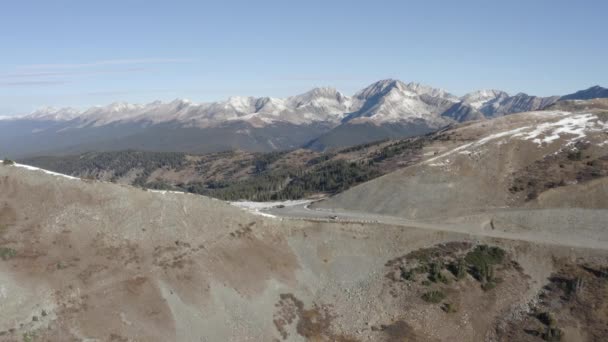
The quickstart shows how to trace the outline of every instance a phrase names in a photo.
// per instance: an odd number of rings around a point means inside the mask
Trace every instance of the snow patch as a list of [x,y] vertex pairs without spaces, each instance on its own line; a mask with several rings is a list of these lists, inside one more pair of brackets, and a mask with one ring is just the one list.
[[[55,172],[23,164],[14,163],[11,166],[25,169],[31,171],[41,171],[47,174],[51,175],[65,178],[73,180],[80,180],[80,178],[75,177]],[[4,162],[0,160],[0,163]]]
[[313,202],[310,200],[288,200],[286,201],[265,202],[243,201],[234,201],[228,202],[232,205],[247,211],[253,214],[271,218],[279,218],[276,216],[262,211],[263,209],[267,209],[274,208],[280,206],[284,206],[286,207],[300,205],[307,205]]
[[462,145],[445,153],[435,157],[426,160],[425,163],[431,165],[430,163],[435,160],[443,158],[457,152],[463,151],[469,148],[473,148],[481,146],[485,144],[490,141],[507,136],[513,135],[531,127],[523,127],[511,130],[490,135],[477,141],[476,141]]
[[148,189],[146,190],[153,193],[166,194],[185,194],[187,193],[179,191],[165,190],[156,190]]
[[267,209],[276,207],[281,206],[286,206],[284,207],[299,205],[307,204],[313,202],[310,200],[288,200],[286,201],[263,202],[247,201],[233,201],[229,202],[230,204],[244,209],[253,210]]
[[[434,163],[434,161],[444,158],[454,153],[465,154],[469,153],[474,149],[479,147],[491,141],[503,138],[516,138],[522,140],[529,140],[540,145],[551,143],[559,139],[564,135],[568,135],[573,136],[566,142],[565,146],[568,146],[586,137],[588,132],[608,132],[608,123],[602,123],[597,116],[593,114],[586,113],[584,114],[571,114],[561,119],[554,122],[548,122],[530,126],[526,126],[510,130],[489,135],[479,140],[462,145],[438,156],[428,159],[424,162],[430,166],[444,166],[449,160],[439,163]],[[557,115],[562,116],[570,113],[556,112],[543,113],[544,116],[551,115]],[[500,145],[505,141],[499,141]]]
[[608,129],[608,124],[600,124],[597,116],[592,114],[579,114],[564,118],[555,122],[542,123],[535,127],[535,129],[530,132],[517,134],[513,136],[525,140],[531,140],[535,143],[541,145],[544,143],[549,144],[556,140],[560,139],[562,135],[573,135],[574,137],[570,138],[566,144],[566,145],[570,145],[577,141],[586,137],[588,132],[600,131]]

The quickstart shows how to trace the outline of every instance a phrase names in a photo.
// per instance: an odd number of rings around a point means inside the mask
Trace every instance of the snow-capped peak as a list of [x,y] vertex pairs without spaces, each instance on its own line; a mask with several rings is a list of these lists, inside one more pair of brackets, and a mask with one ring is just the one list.
[[228,109],[232,109],[237,111],[246,113],[252,111],[252,103],[256,100],[252,97],[236,96],[230,96],[227,101],[224,102],[224,108]]
[[328,87],[321,87],[319,88],[315,88],[305,93],[287,98],[286,101],[289,104],[293,106],[298,107],[309,105],[326,105],[334,106],[337,104],[342,104],[348,101],[348,97],[347,97],[338,91],[334,88]]
[[[542,108],[558,98],[536,98],[519,95],[511,97],[505,92],[492,89],[475,91],[458,98],[444,90],[413,82],[407,83],[394,79],[386,79],[375,82],[350,97],[331,87],[320,87],[301,94],[285,98],[233,96],[223,101],[207,103],[195,103],[186,99],[176,99],[168,103],[157,101],[142,105],[123,102],[116,102],[106,106],[98,106],[82,111],[71,108],[42,108],[18,119],[34,120],[65,121],[75,127],[100,126],[116,122],[145,123],[156,123],[170,122],[191,126],[207,127],[234,120],[245,121],[257,125],[264,125],[275,122],[298,124],[309,124],[315,122],[322,122],[336,124],[354,119],[371,120],[378,123],[391,122],[408,122],[419,121],[430,122],[437,126],[445,123],[446,117],[440,115],[457,103],[490,116]],[[590,96],[600,96],[606,89],[594,87]]]
[[362,99],[369,99],[375,97],[387,95],[389,93],[394,92],[395,96],[415,97],[425,95],[456,101],[459,99],[442,89],[435,88],[415,82],[405,83],[401,81],[393,79],[387,79],[376,82],[354,95],[355,98]]
[[485,90],[480,90],[469,93],[460,98],[461,100],[477,110],[489,102],[496,99],[505,98],[509,96],[506,92],[500,90],[490,89],[483,89]]
[[67,107],[63,108],[47,107],[43,107],[38,109],[30,114],[23,117],[23,118],[31,120],[35,120],[62,121],[68,121],[73,119],[82,113],[75,108]]
[[104,107],[104,109],[110,112],[116,113],[117,112],[121,112],[139,109],[143,107],[142,105],[136,104],[132,104],[125,102],[116,102],[111,104],[106,107]]
[[403,91],[406,87],[404,83],[398,80],[392,79],[384,79],[386,80],[381,80],[374,83],[360,91],[355,94],[354,97],[361,100],[365,100],[385,95],[392,90],[395,89],[399,91]]
[[405,85],[409,90],[419,95],[429,95],[435,97],[443,98],[453,100],[457,100],[457,97],[451,94],[444,89],[436,88],[430,86],[415,82],[411,82]]

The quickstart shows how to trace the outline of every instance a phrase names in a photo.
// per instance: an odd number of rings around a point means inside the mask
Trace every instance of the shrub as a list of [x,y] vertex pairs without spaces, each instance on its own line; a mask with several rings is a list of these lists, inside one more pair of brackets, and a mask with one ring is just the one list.
[[31,342],[35,340],[36,336],[37,335],[33,332],[27,332],[23,334],[23,341],[26,342]]
[[419,274],[428,273],[430,270],[429,266],[426,264],[421,264],[413,269],[413,273],[414,272]]
[[495,288],[496,287],[496,283],[492,281],[488,282],[487,282],[483,284],[482,283],[481,289],[485,291],[489,291]]
[[570,160],[574,161],[578,161],[582,160],[582,152],[579,150],[575,150],[577,151],[569,151],[567,155],[567,158]]
[[449,283],[449,279],[442,273],[442,265],[438,262],[434,262],[430,264],[430,268],[428,278],[430,281],[435,282]]
[[456,306],[454,304],[450,303],[446,303],[442,306],[442,310],[447,313],[454,313],[458,311]]
[[401,273],[401,278],[405,280],[410,281],[415,280],[415,275],[413,271],[412,270],[408,270],[404,267],[400,269]]
[[448,267],[449,271],[458,279],[462,279],[466,276],[467,268],[464,259],[460,258],[455,262],[451,263]]
[[429,303],[438,303],[445,299],[446,295],[442,292],[438,290],[433,290],[423,294],[421,298],[425,301]]
[[4,261],[6,261],[12,258],[16,255],[16,250],[12,249],[13,248],[0,247],[0,258]]
[[552,314],[548,312],[542,312],[536,315],[536,316],[539,321],[544,324],[550,327],[554,327],[556,323],[556,322]]
[[12,160],[8,159],[4,159],[3,161],[3,165],[8,166],[13,165],[16,163]]
[[493,265],[502,263],[505,255],[505,251],[498,247],[492,246],[492,247],[485,245],[477,245],[474,250],[466,254],[465,260],[470,264],[476,265],[481,263],[485,261],[489,264]]
[[430,264],[430,268],[428,278],[430,281],[435,282],[439,281],[442,275],[441,274],[441,266],[438,262],[434,262]]
[[474,250],[469,252],[465,257],[465,260],[470,267],[471,274],[479,281],[483,283],[490,282],[494,279],[494,265],[500,264],[504,261],[505,251],[498,247],[490,247],[486,245],[479,245]]
[[561,341],[562,337],[563,334],[561,329],[557,328],[547,327],[546,331],[541,335],[543,340],[551,342],[557,342]]
[[584,283],[583,278],[579,277],[577,277],[573,279],[568,281],[566,291],[567,295],[575,295],[579,292],[580,292],[584,285]]

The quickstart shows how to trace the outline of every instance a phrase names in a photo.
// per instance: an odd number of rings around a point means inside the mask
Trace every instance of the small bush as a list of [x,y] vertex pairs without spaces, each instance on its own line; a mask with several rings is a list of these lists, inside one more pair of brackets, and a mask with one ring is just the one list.
[[429,303],[440,303],[446,296],[444,293],[438,290],[435,290],[424,293],[421,298],[425,301]]
[[431,266],[429,272],[428,279],[433,282],[441,282],[446,283],[449,281],[448,280],[442,272],[442,267],[440,263],[434,262],[435,263],[431,263]]
[[0,258],[4,261],[6,261],[12,258],[16,255],[16,250],[12,249],[13,248],[0,247]]
[[557,328],[547,327],[546,331],[541,335],[543,340],[550,342],[557,342],[561,341],[563,334],[561,329]]
[[582,160],[582,152],[579,150],[575,150],[577,151],[572,151],[568,152],[567,157],[570,160],[574,161],[578,161]]
[[428,273],[430,270],[429,266],[426,264],[422,264],[413,269],[414,272],[419,274]]
[[454,304],[450,303],[446,303],[442,306],[442,310],[447,313],[454,313],[458,311],[456,306]]
[[488,282],[487,282],[481,285],[482,290],[487,291],[489,291],[495,288],[496,287],[496,283],[492,281]]
[[575,277],[577,278],[572,279],[567,282],[566,289],[566,294],[570,296],[575,295],[579,292],[580,292],[584,285],[584,283],[583,278],[579,277]]
[[4,159],[3,161],[3,165],[8,166],[13,165],[16,163],[12,160],[8,159]]
[[554,327],[556,323],[555,319],[551,313],[547,312],[542,312],[536,315],[536,316],[539,321],[547,326],[552,327]]
[[504,261],[505,251],[498,247],[490,247],[486,245],[479,245],[474,250],[469,252],[465,257],[465,260],[470,267],[471,274],[479,281],[483,283],[492,282],[494,278],[494,265],[500,264]]
[[455,262],[451,263],[448,267],[448,270],[458,279],[463,279],[466,275],[467,271],[467,267],[465,262],[464,259],[460,258]]
[[477,245],[474,250],[467,253],[465,259],[468,263],[473,265],[477,265],[481,264],[485,262],[491,265],[494,265],[502,263],[506,254],[504,250],[498,247],[492,246],[492,247],[485,245]]
[[23,341],[26,342],[31,342],[35,340],[36,336],[37,335],[33,332],[27,332],[23,334]]
[[400,271],[401,271],[401,278],[405,280],[410,281],[415,280],[415,275],[413,271],[411,270],[407,270],[407,269],[403,267]]

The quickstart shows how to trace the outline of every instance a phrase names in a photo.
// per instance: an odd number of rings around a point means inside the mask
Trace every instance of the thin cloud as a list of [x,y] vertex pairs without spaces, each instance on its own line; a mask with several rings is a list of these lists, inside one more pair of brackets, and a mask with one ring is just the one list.
[[77,95],[81,95],[96,96],[122,96],[132,94],[136,92],[128,91],[96,91],[94,92],[89,92],[81,94],[77,94]]
[[99,67],[107,66],[128,65],[160,64],[177,64],[194,62],[192,59],[180,58],[143,58],[141,59],[121,59],[103,60],[85,63],[69,63],[47,64],[41,64],[23,65],[17,68],[22,69],[77,69]]
[[277,77],[277,80],[282,81],[296,81],[319,82],[326,82],[331,81],[335,82],[340,81],[355,81],[359,79],[359,78],[355,76],[345,75],[329,75],[325,76],[317,75],[285,75]]
[[149,90],[118,90],[96,91],[83,93],[75,94],[74,95],[103,96],[120,96],[136,94],[162,93],[167,93],[173,91],[170,89],[151,89]]
[[35,80],[33,81],[16,81],[4,82],[0,82],[0,87],[12,87],[35,86],[48,86],[61,85],[69,83],[68,81],[62,80],[57,81],[53,80],[45,81]]
[[19,66],[13,70],[4,74],[0,74],[0,86],[4,87],[23,86],[59,85],[74,82],[83,77],[88,77],[109,74],[130,74],[144,72],[151,72],[150,67],[154,65],[167,64],[178,64],[192,62],[192,59],[180,58],[140,58],[138,59],[121,59],[101,60],[84,63],[33,64]]
[[179,64],[192,62],[193,60],[185,58],[140,58],[138,59],[119,59],[101,60],[84,63],[35,64],[18,66],[11,71],[0,75],[0,87],[52,86],[78,82],[82,77],[92,77],[110,74],[130,74],[146,72],[151,72],[154,65],[169,64]]
[[129,73],[146,71],[147,69],[143,67],[130,67],[132,68],[112,69],[101,70],[73,71],[52,71],[30,72],[17,72],[9,73],[4,75],[0,75],[0,79],[16,79],[39,78],[57,77],[76,76],[86,76],[104,74]]

